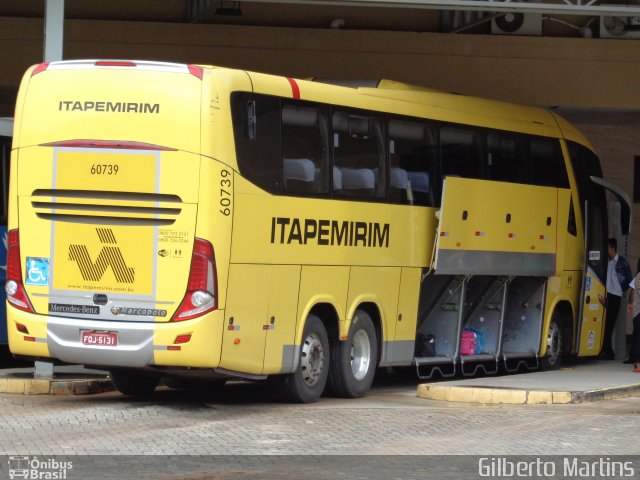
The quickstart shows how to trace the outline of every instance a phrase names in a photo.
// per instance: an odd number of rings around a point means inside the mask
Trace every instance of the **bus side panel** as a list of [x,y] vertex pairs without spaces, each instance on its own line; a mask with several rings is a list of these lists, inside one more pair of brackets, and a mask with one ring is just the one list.
[[235,176],[233,170],[220,162],[203,156],[201,160],[200,173],[200,195],[198,205],[198,221],[196,227],[196,237],[210,240],[214,248],[216,267],[217,291],[217,309],[225,310],[232,236],[232,221],[234,213],[234,204],[233,200]]
[[393,339],[395,335],[396,325],[397,301],[400,282],[401,269],[397,267],[353,267],[350,274],[349,285],[347,320],[340,331],[341,338],[348,334],[350,325],[356,310],[361,304],[366,302],[373,303],[377,306],[381,317],[381,330],[382,360],[386,362],[388,355],[387,349],[389,340]]
[[603,306],[598,298],[606,298],[606,286],[601,283],[589,267],[586,273],[586,280],[584,302],[580,328],[580,337],[578,347],[578,356],[594,356],[598,354],[602,346],[603,338],[603,331],[605,314]]
[[264,363],[262,374],[271,374],[289,372],[293,369],[295,348],[294,341],[295,329],[297,320],[298,295],[299,291],[301,266],[272,266],[269,283],[263,287],[269,289],[269,301],[267,314],[263,327],[266,331]]
[[427,207],[409,208],[405,206],[341,200],[292,197],[266,194],[238,174],[235,180],[233,239],[231,256],[234,263],[262,263],[266,261],[275,264],[355,265],[360,266],[376,265],[392,267],[397,266],[425,266],[431,250],[429,246],[434,238],[436,221],[433,209]]
[[346,316],[345,312],[349,282],[350,267],[330,266],[303,266],[301,276],[298,309],[298,316],[299,320],[296,326],[295,344],[300,345],[306,319],[312,308],[319,303],[324,303],[332,305],[336,311],[339,321],[340,332],[346,331]]
[[232,264],[229,270],[225,327],[223,331],[222,353],[220,363],[221,367],[229,370],[253,374],[261,374],[263,369],[266,330],[262,327],[267,323],[270,288],[272,269],[270,265]]
[[398,301],[398,314],[395,332],[394,342],[388,341],[389,347],[388,365],[410,365],[414,357],[415,341],[417,329],[417,324],[419,297],[422,275],[422,269],[416,268],[402,268]]
[[[224,323],[224,311],[216,310],[195,319],[187,321],[163,323],[154,325],[154,363],[158,365],[191,367],[196,368],[213,368],[218,367],[220,360],[220,354],[222,346],[222,331]],[[170,350],[168,346],[173,346],[177,338],[186,335],[191,335],[190,341],[180,345],[180,350]]]

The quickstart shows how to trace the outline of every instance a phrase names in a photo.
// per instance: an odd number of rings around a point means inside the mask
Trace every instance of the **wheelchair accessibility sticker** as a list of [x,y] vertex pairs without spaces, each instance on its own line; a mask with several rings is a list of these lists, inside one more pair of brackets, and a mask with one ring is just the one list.
[[44,286],[48,285],[49,277],[49,258],[27,257],[27,267],[26,284],[29,285]]

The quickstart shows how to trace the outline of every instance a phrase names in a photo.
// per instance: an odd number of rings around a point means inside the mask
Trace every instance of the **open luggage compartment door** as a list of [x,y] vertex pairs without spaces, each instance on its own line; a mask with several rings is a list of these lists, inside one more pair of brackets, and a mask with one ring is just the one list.
[[453,177],[447,177],[444,182],[434,268],[436,274],[461,275],[551,276],[556,274],[557,188]]

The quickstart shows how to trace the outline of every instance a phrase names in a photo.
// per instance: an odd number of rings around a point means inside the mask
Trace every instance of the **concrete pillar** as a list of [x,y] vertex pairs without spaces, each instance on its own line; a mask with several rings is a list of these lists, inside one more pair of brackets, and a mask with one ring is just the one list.
[[64,22],[64,0],[46,0],[45,9],[44,53],[44,62],[59,61],[63,59],[63,44]]
[[0,118],[0,136],[2,136],[11,137],[13,133],[13,118]]

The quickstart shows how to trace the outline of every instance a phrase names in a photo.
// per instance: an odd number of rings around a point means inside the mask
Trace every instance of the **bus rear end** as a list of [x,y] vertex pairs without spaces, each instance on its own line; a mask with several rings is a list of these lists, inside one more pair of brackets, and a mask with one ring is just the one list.
[[201,139],[202,69],[193,66],[145,62],[72,61],[40,65],[29,70],[23,79],[17,108],[11,178],[7,279],[9,348],[16,355],[117,369],[159,367],[216,367],[219,361],[222,314],[218,307],[215,253],[208,226],[197,222],[202,168]]

